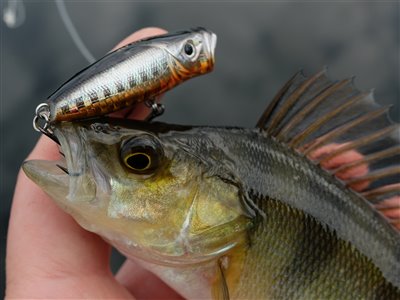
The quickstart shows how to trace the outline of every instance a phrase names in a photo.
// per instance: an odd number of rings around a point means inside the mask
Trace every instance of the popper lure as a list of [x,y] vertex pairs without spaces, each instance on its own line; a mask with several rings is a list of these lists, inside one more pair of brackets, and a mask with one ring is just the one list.
[[[33,124],[35,129],[48,135],[52,123],[63,121],[69,121],[105,115],[134,105],[140,102],[144,102],[153,109],[153,116],[163,113],[163,107],[155,102],[156,97],[186,80],[196,76],[210,72],[214,65],[214,52],[217,38],[215,34],[203,28],[196,29],[161,35],[145,39],[129,44],[110,53],[75,75],[49,96],[46,102],[41,104],[37,108]],[[43,126],[39,125],[40,121],[44,122]]]

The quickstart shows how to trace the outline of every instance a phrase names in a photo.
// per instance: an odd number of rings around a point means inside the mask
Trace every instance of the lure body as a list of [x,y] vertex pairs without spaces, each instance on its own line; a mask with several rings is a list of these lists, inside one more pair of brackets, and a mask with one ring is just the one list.
[[74,76],[64,84],[49,97],[47,103],[50,108],[49,122],[68,121],[92,117],[114,112],[146,100],[153,100],[161,94],[188,79],[212,71],[214,63],[214,51],[216,43],[216,35],[205,29],[199,28],[192,30],[157,36],[132,43],[110,53]]

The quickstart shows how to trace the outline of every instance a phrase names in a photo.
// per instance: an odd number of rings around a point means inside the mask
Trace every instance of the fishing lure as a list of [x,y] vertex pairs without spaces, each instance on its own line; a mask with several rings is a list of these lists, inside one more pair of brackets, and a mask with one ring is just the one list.
[[[140,102],[145,102],[153,111],[153,116],[163,113],[163,107],[155,102],[156,97],[186,80],[196,76],[210,72],[214,65],[214,52],[217,38],[215,34],[203,28],[195,28],[195,29],[152,37],[131,43],[108,54],[96,62],[79,72],[60,87],[43,103],[37,107],[33,125],[36,130],[46,134],[51,133],[50,124],[62,121],[70,121],[105,115],[134,105]],[[40,126],[39,121],[44,121],[44,125]]]

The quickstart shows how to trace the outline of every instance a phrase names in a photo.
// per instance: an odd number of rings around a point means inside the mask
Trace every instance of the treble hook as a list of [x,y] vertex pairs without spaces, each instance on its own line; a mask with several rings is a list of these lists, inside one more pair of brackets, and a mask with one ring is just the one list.
[[150,122],[151,121],[155,118],[161,116],[165,111],[165,106],[162,104],[156,102],[156,101],[152,99],[148,99],[144,102],[147,107],[151,108],[152,112],[151,113],[147,118],[146,121]]
[[[33,119],[33,127],[36,131],[40,132],[48,137],[58,144],[60,145],[60,143],[58,139],[54,134],[50,127],[50,109],[48,104],[46,103],[42,103],[37,106],[37,107],[35,111],[35,115]],[[40,121],[44,121],[44,123],[43,128],[39,123]]]

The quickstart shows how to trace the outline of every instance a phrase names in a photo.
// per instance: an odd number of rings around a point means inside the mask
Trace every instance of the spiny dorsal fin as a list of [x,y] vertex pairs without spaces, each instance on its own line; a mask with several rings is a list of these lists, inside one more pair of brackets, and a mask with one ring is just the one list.
[[400,149],[399,124],[392,123],[388,116],[389,107],[380,107],[374,100],[373,92],[362,92],[354,87],[353,78],[339,81],[333,81],[328,78],[326,68],[307,79],[301,71],[294,75],[277,94],[258,122],[257,127],[264,129],[266,133],[304,155],[334,175],[346,185],[372,204],[375,209],[381,212],[394,227],[400,231]]

